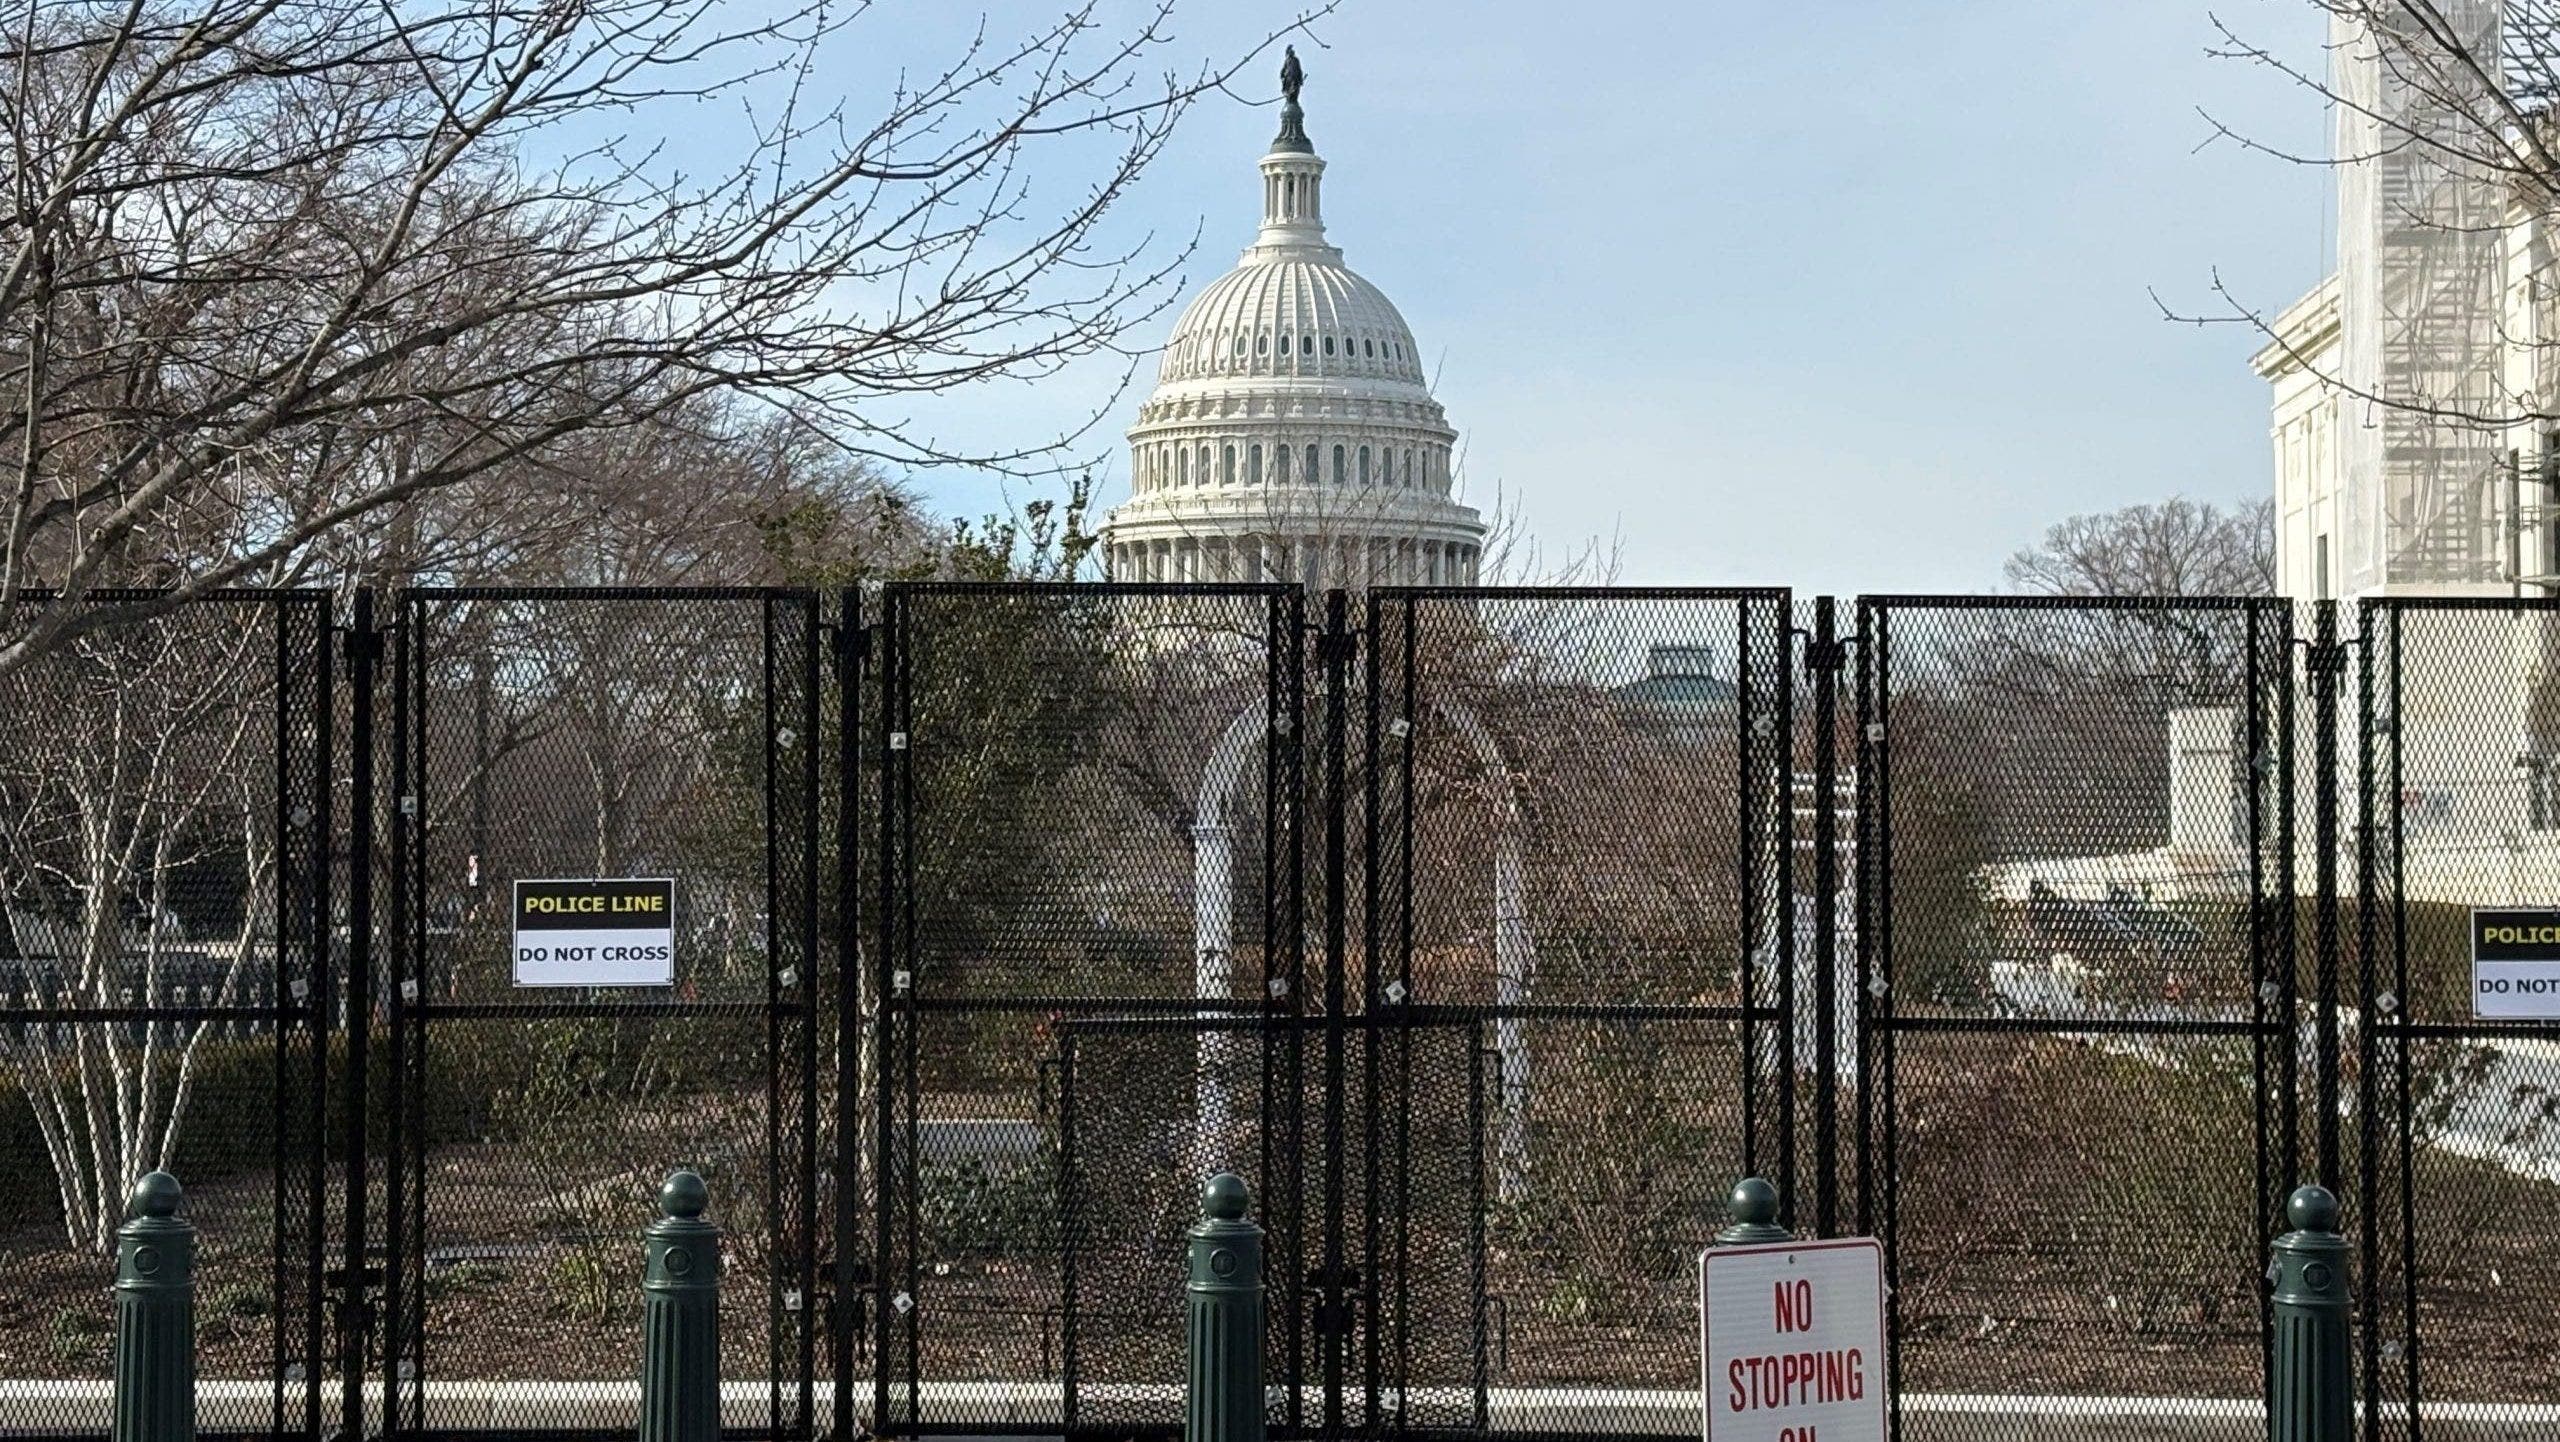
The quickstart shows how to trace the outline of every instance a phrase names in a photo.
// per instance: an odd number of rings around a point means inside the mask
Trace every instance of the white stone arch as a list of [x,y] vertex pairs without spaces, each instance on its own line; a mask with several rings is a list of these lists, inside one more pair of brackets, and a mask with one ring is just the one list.
[[[1530,1086],[1530,1060],[1524,1024],[1516,1012],[1534,996],[1535,952],[1525,897],[1525,821],[1498,746],[1480,718],[1463,706],[1436,700],[1428,704],[1452,726],[1487,773],[1501,779],[1494,804],[1495,852],[1490,898],[1494,917],[1495,1001],[1503,1011],[1494,1026],[1501,1128],[1497,1146],[1497,1185],[1499,1198],[1513,1202],[1525,1195],[1528,1181],[1527,1117]],[[1263,705],[1248,705],[1234,717],[1203,770],[1192,830],[1195,853],[1195,997],[1205,1002],[1231,1000],[1233,980],[1233,827],[1228,813],[1244,765],[1266,739],[1269,718]],[[1195,1113],[1201,1139],[1214,1149],[1229,1139],[1233,1123],[1235,1035],[1204,1027],[1195,1044]],[[1229,1014],[1202,1010],[1203,1021]]]
[[[1228,812],[1246,760],[1259,748],[1269,728],[1265,704],[1244,706],[1232,721],[1205,766],[1195,806],[1192,834],[1195,853],[1195,997],[1204,1002],[1231,1000],[1233,979],[1233,831]],[[1233,1123],[1233,1093],[1240,1080],[1233,1073],[1237,1051],[1234,1034],[1204,1025],[1195,1043],[1195,1117],[1200,1139],[1213,1154],[1230,1140]],[[1203,1023],[1228,1014],[1203,1010]]]
[[1527,1120],[1530,1080],[1530,1062],[1524,1026],[1516,1011],[1534,996],[1535,955],[1525,901],[1525,826],[1516,791],[1492,734],[1470,709],[1436,699],[1429,703],[1465,742],[1487,774],[1502,780],[1494,795],[1495,851],[1492,891],[1497,1006],[1504,1009],[1494,1025],[1502,1132],[1498,1143],[1497,1194],[1505,1202],[1516,1201],[1526,1194],[1528,1165]]

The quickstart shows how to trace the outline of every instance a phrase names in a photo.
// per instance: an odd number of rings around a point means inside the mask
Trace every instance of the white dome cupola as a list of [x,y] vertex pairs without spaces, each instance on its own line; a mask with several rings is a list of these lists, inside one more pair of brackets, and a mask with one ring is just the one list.
[[1378,289],[1344,266],[1342,252],[1326,241],[1322,204],[1323,162],[1307,136],[1298,97],[1303,75],[1292,49],[1282,69],[1284,100],[1280,133],[1260,162],[1263,196],[1261,227],[1234,269],[1207,287],[1184,309],[1161,355],[1157,384],[1130,431],[1133,496],[1110,514],[1105,530],[1107,566],[1113,580],[1296,580],[1312,586],[1473,583],[1486,528],[1477,512],[1451,498],[1451,457],[1456,436],[1427,386],[1416,342],[1400,314]]

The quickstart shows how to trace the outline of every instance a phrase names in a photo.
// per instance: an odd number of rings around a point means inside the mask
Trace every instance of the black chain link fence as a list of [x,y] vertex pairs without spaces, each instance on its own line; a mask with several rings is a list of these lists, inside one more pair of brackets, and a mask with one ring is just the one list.
[[2475,1435],[2544,1442],[2560,1433],[2560,1260],[2549,1241],[2560,1234],[2560,1024],[2554,999],[2474,994],[2473,909],[2560,904],[2560,607],[2548,602],[2409,600],[2369,602],[2360,614],[2364,742],[2346,782],[2367,842],[2347,894],[2380,902],[2352,910],[2348,1096],[2365,1123],[2350,1130],[2349,1196],[2359,1196],[2368,1436]]
[[[86,635],[1,681],[0,793],[0,1432],[104,1430],[107,1240],[133,1172],[170,1164],[207,1239],[201,1313],[210,1430],[596,1433],[634,1421],[638,1232],[665,1171],[702,1170],[730,1244],[726,1424],[749,1435],[1173,1434],[1181,1420],[1181,1242],[1209,1171],[1245,1175],[1268,1234],[1270,1419],[1277,1434],[1673,1435],[1695,1430],[1695,1257],[1736,1174],[1771,1176],[1800,1230],[1873,1231],[1889,1246],[1904,1436],[2026,1437],[2067,1414],[2100,1436],[2247,1436],[2264,1378],[2263,1249],[2295,1181],[2330,1181],[2357,1231],[2367,1434],[2559,1439],[2548,1238],[2560,1229],[2560,1023],[2475,1014],[2470,908],[2560,897],[2560,608],[2540,603],[2183,601],[1879,598],[1836,609],[1773,591],[1387,591],[1339,600],[1282,587],[903,584],[858,598],[791,591],[423,592],[340,610],[317,594],[232,595]],[[671,877],[679,958],[673,987],[529,990],[512,969],[512,883],[570,877]]]
[[[204,1426],[212,1433],[312,1433],[320,1418],[323,1098],[339,1094],[343,1073],[320,1043],[331,972],[325,786],[330,704],[325,597],[283,592],[228,594],[139,621],[85,630],[0,679],[0,914],[0,1428],[104,1431],[106,1376],[114,1239],[132,1180],[156,1167],[186,1178],[188,1213],[206,1232],[197,1274]],[[92,606],[127,607],[147,597],[101,593]]]
[[[1986,598],[1866,601],[1857,620],[1869,719],[1858,764],[1865,903],[1860,919],[1870,1113],[1861,1127],[1871,1159],[1855,1213],[1886,1242],[1901,1393],[2127,1399],[2109,1412],[2168,1436],[2203,1436],[2252,1416],[2263,1391],[2263,1252],[2300,1159],[2273,1099],[2292,1057],[2291,968],[2271,963],[2292,887],[2268,816],[2287,785],[2283,722],[2293,627],[2284,603],[2037,603]],[[1991,1409],[1931,1420],[1930,1436],[2009,1436],[2022,1418]]]
[[[1289,1018],[1299,1005],[1305,863],[1298,850],[1301,594],[1281,587],[1034,587],[891,585],[881,598],[876,947],[869,978],[878,1003],[881,1080],[871,1118],[881,1165],[875,1410],[881,1431],[1054,1432],[1065,1426],[1178,1425],[1180,1365],[1156,1333],[1179,1294],[1180,1237],[1208,1172],[1234,1169],[1253,1183],[1274,1236],[1268,1265],[1291,1266],[1293,1218],[1270,1204],[1290,1194],[1298,1120],[1287,1047],[1235,1019]],[[1094,1021],[1157,1017],[1154,1028],[1091,1030]],[[1128,1250],[1152,1241],[1173,1271]]]
[[[1758,1170],[1790,1183],[1794,1168],[1789,887],[1790,604],[1782,591],[1381,591],[1371,602],[1366,720],[1368,909],[1358,918],[1365,1003],[1373,1018],[1465,1025],[1482,1049],[1479,1153],[1413,1185],[1481,1199],[1481,1243],[1467,1270],[1478,1295],[1444,1288],[1408,1326],[1466,1342],[1482,1354],[1478,1379],[1448,1369],[1409,1380],[1418,1389],[1475,1387],[1474,1405],[1428,1423],[1552,1435],[1693,1429],[1695,1254],[1735,1176]],[[1419,1100],[1390,1091],[1392,1118]]]
[[[832,1265],[818,1211],[819,1117],[835,1110],[820,1052],[833,1038],[817,1011],[821,818],[822,660],[816,597],[794,592],[575,593],[460,591],[410,594],[393,659],[385,961],[368,1019],[372,1048],[399,1081],[379,1139],[397,1178],[376,1215],[392,1258],[383,1293],[394,1396],[383,1422],[394,1432],[473,1427],[593,1429],[636,1425],[637,1232],[653,1215],[658,1180],[682,1165],[710,1184],[733,1299],[722,1324],[724,1374],[764,1385],[725,1404],[732,1424],[788,1436],[811,1425],[816,1367],[816,1274]],[[514,883],[585,877],[672,878],[675,963],[671,987],[525,986],[515,966]]]

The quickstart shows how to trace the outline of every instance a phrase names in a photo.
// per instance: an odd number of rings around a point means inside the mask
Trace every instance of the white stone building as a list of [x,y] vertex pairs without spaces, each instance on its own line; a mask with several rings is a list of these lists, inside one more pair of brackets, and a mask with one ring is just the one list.
[[[2560,421],[2560,352],[2553,210],[2547,197],[2519,195],[2513,172],[2449,161],[2448,155],[2495,155],[2521,132],[2486,138],[2475,117],[2497,109],[2459,95],[2419,60],[2427,42],[2391,50],[2340,19],[2329,47],[2338,107],[2337,271],[2274,319],[2252,366],[2271,388],[2279,586],[2287,597],[2352,602],[2375,597],[2515,599],[2560,595]],[[2481,905],[2560,895],[2560,616],[2495,607],[2405,615],[2392,636],[2362,637],[2398,707],[2384,759],[2396,775],[2403,888],[2412,899]],[[2503,13],[2494,0],[2442,0],[2442,13],[2473,55],[2501,54]],[[2342,700],[2341,735],[2354,738],[2362,706],[2351,685]],[[2350,607],[2340,628],[2354,636],[2361,618]]]
[[1204,289],[1183,312],[1162,352],[1157,383],[1129,432],[1133,495],[1106,520],[1104,554],[1109,577],[1124,581],[1298,581],[1313,587],[1474,583],[1487,530],[1478,512],[1452,497],[1454,431],[1427,384],[1417,344],[1398,310],[1325,239],[1322,209],[1323,162],[1306,135],[1298,95],[1300,73],[1293,52],[1282,75],[1286,96],[1279,135],[1261,161],[1262,227],[1234,269]]

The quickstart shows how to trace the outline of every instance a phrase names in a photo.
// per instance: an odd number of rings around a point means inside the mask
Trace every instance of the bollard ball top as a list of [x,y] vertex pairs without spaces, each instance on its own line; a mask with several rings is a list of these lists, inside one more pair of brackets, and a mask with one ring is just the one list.
[[1775,1225],[1779,1212],[1779,1196],[1774,1184],[1755,1176],[1744,1178],[1735,1185],[1729,1197],[1728,1210],[1734,1222],[1747,1225]]
[[688,1220],[699,1218],[707,1206],[707,1188],[702,1178],[690,1170],[679,1170],[668,1177],[660,1189],[659,1200],[663,1212],[667,1217]]
[[2287,1213],[2292,1228],[2299,1232],[2337,1233],[2340,1214],[2340,1203],[2324,1186],[2306,1185],[2293,1192],[2288,1202]]
[[175,1216],[183,1197],[181,1185],[175,1177],[163,1171],[156,1170],[146,1174],[135,1183],[129,1196],[128,1211],[129,1216],[163,1218]]
[[1249,1207],[1249,1188],[1242,1178],[1231,1172],[1222,1172],[1210,1178],[1204,1186],[1202,1202],[1204,1214],[1212,1220],[1232,1222],[1243,1220]]

